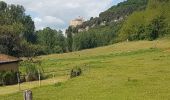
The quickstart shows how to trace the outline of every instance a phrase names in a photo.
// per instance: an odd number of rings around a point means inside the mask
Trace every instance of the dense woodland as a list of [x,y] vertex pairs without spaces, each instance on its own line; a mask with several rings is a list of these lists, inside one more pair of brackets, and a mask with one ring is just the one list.
[[66,38],[62,33],[62,31],[58,30],[52,29],[48,27],[41,30],[35,30],[34,22],[30,16],[25,14],[25,10],[23,6],[17,5],[12,5],[14,4],[9,5],[1,0],[0,3],[0,53],[3,53],[19,57],[20,56],[33,56],[50,54],[55,53],[61,53],[74,51],[102,46],[111,44],[127,40],[127,39],[131,41],[136,40],[154,40],[165,35],[170,33],[170,12],[169,8],[170,2],[169,0],[129,0],[122,2],[117,5],[112,7],[106,11],[99,14],[99,17],[94,18],[90,18],[90,20],[86,21],[81,25],[76,27],[69,27],[66,31]]
[[9,5],[6,3],[2,1],[0,1],[0,53],[3,53],[15,56],[33,56],[45,54],[56,53],[61,53],[66,51],[65,47],[65,38],[60,30],[59,31],[48,28],[50,27],[45,28],[42,30],[35,31],[35,27],[34,22],[30,16],[25,14],[25,10],[23,6],[17,5],[12,5],[14,4]]
[[129,16],[127,21],[125,22],[123,26],[119,32],[119,37],[123,40],[127,39],[132,40],[154,40],[160,37],[165,36],[170,33],[170,9],[170,1],[168,0],[149,0],[146,10],[138,12],[136,12]]

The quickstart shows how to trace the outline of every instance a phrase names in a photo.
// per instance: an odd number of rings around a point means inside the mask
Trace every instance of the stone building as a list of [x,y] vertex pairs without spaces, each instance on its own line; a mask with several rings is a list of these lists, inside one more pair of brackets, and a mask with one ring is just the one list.
[[82,24],[84,21],[85,20],[81,17],[77,18],[73,20],[70,21],[70,26],[75,27]]

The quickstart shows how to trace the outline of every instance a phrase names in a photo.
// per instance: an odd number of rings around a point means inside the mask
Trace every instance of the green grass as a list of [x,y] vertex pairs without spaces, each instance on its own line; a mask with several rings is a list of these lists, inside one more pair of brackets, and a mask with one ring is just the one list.
[[[160,40],[152,41],[146,41],[130,42],[126,43],[126,42],[99,48],[86,50],[70,53],[55,55],[42,56],[39,58],[43,61],[42,65],[45,71],[53,71],[62,70],[59,76],[62,76],[62,73],[68,73],[66,69],[70,69],[75,66],[80,66],[84,69],[83,73],[80,77],[69,79],[65,82],[62,82],[51,85],[41,87],[41,88],[32,88],[34,100],[170,100],[170,84],[169,86],[170,80],[170,42],[169,38],[165,38]],[[23,100],[23,96],[22,91],[16,93],[1,95],[0,100]],[[2,87],[1,89],[6,89]]]

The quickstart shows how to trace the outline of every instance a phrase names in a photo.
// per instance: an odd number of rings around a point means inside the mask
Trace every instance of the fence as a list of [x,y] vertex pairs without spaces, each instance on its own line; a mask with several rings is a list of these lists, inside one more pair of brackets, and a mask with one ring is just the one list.
[[25,77],[25,75],[18,75],[17,73],[18,81],[18,90],[22,90],[29,89],[36,87],[40,86],[39,87],[43,85],[47,85],[54,84],[58,82],[63,81],[69,78],[70,73],[70,69],[66,69],[64,70],[53,71],[47,72],[43,72],[43,75],[41,74],[39,70],[38,71],[38,80],[34,81],[26,82],[22,82],[20,79]]
[[[44,75],[48,77],[47,78],[43,80],[41,77],[40,71],[39,74],[38,81],[24,82],[21,81],[21,78],[25,77],[25,75],[19,74],[17,74],[18,84],[9,86],[0,87],[0,92],[3,91],[3,93],[1,93],[1,95],[6,94],[10,94],[18,92],[23,92],[25,90],[31,90],[32,88],[39,87],[47,85],[57,84],[56,83],[65,81],[69,79],[70,77],[70,75],[71,69],[63,69],[65,70],[60,70],[47,72],[43,72]],[[2,99],[7,100],[14,100],[16,99],[10,96],[9,96]],[[89,71],[87,69],[89,68],[81,68],[84,74],[85,71]],[[18,98],[20,98],[19,96]],[[22,96],[23,98],[23,95]]]

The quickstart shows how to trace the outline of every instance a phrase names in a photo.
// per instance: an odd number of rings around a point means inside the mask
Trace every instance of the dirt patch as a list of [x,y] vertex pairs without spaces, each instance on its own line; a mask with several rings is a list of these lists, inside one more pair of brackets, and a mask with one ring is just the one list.
[[167,48],[163,51],[166,52],[170,52],[170,48]]

